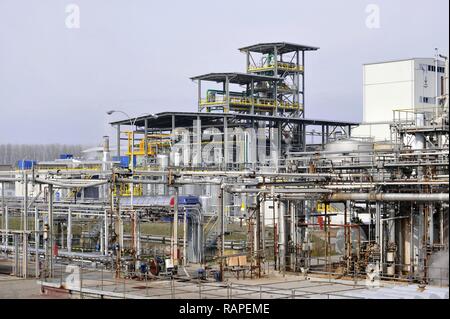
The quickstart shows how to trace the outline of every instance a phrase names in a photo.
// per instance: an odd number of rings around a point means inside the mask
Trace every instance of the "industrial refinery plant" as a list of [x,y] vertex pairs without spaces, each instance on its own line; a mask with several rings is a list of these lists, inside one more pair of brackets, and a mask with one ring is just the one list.
[[189,112],[167,111],[135,117],[125,108],[106,110],[116,134],[103,137],[100,147],[84,151],[83,157],[65,154],[52,161],[37,161],[30,157],[0,168],[1,195],[0,236],[0,270],[14,278],[33,278],[33,288],[42,296],[76,298],[191,299],[338,299],[391,298],[448,299],[449,269],[448,263],[449,233],[449,148],[448,57],[438,54],[433,57],[377,62],[364,65],[364,118],[362,123],[307,118],[308,101],[306,89],[309,56],[316,53],[319,47],[283,42],[253,44],[241,48],[242,68],[236,72],[214,72],[190,77],[197,87],[198,104]]

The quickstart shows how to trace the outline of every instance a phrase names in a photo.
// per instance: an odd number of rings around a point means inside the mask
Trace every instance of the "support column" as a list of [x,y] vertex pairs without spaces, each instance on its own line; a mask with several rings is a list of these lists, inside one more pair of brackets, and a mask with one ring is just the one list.
[[67,252],[69,252],[69,254],[72,250],[72,214],[70,206],[68,210],[67,227],[67,240],[66,238],[67,244]]
[[26,171],[24,169],[23,173],[24,185],[24,197],[23,216],[23,224],[22,229],[23,231],[27,231],[28,225],[27,215],[28,209],[28,175]]
[[140,222],[140,218],[138,213],[136,213],[137,223],[137,248],[137,256],[138,260],[139,260],[141,252],[141,235]]
[[380,228],[381,220],[381,206],[380,202],[376,202],[375,207],[376,205],[375,222],[375,239],[381,250],[381,243],[380,239],[381,235],[381,226]]
[[35,278],[39,278],[40,269],[39,268],[39,252],[40,236],[39,231],[40,227],[39,218],[39,212],[37,206],[35,209],[34,223],[35,227],[34,226],[35,234]]
[[[2,228],[5,228],[5,218],[6,214],[5,205],[5,184],[3,181],[1,184],[1,189],[2,207],[2,215],[3,219],[2,224]],[[2,243],[5,244],[7,236],[6,234],[2,234]]]
[[433,246],[434,242],[434,214],[435,208],[434,210],[434,205],[430,204],[429,205],[430,218],[429,223],[429,242],[431,247]]
[[120,143],[121,145],[120,132],[120,125],[119,123],[116,127],[117,131],[117,142],[116,153],[117,151],[116,156],[118,156],[118,158],[121,154],[121,150]]
[[326,149],[325,148],[325,128],[323,124],[321,127],[322,140],[321,145],[322,150]]
[[226,102],[226,110],[224,110],[224,113],[229,113],[230,109],[230,101],[229,84],[229,79],[227,75],[225,82],[225,86]]
[[103,253],[106,257],[108,255],[109,247],[109,227],[107,210],[105,208],[104,213],[104,249]]
[[219,222],[220,232],[219,230],[220,246],[217,248],[219,249],[220,267],[220,281],[224,281],[224,245],[225,223],[225,192],[223,186],[221,186],[221,189],[219,197],[219,205],[220,203],[219,212]]
[[297,243],[296,236],[296,210],[294,202],[289,202],[290,216],[290,234],[291,244],[294,249],[291,251],[290,258],[290,267],[291,271],[295,271],[296,269],[295,260],[296,262],[296,241]]
[[173,189],[175,190],[174,195],[173,219],[173,235],[172,239],[173,243],[172,253],[172,257],[174,265],[178,265],[178,198],[179,190],[177,186]]
[[104,252],[104,231],[103,224],[100,228],[100,234],[99,238],[100,242],[100,247],[99,252],[102,253]]
[[14,272],[13,272],[16,277],[20,276],[19,259],[19,234],[15,233],[13,234],[14,242]]
[[259,196],[258,195],[256,199],[257,201],[257,207],[255,211],[256,218],[255,222],[256,234],[255,239],[256,263],[258,271],[258,275],[260,278],[261,274],[261,223],[261,201]]
[[[254,81],[252,78],[251,83],[251,99],[252,105],[251,114],[254,114],[255,112],[255,107],[254,103],[255,105],[254,92]],[[248,68],[247,69],[248,71]]]
[[3,239],[3,243],[5,247],[5,252],[7,251],[9,230],[9,215],[8,208],[6,205],[4,208],[4,215],[5,231],[6,231]]
[[202,111],[201,100],[201,80],[198,80],[198,109],[200,113]]
[[302,78],[302,102],[303,106],[302,117],[305,118],[305,82],[305,51],[302,51],[302,63],[303,67]]
[[50,276],[51,277],[53,277],[53,262],[54,254],[53,247],[54,243],[53,232],[53,185],[49,184],[48,187],[48,223],[49,227],[48,231],[49,251],[49,255],[45,256],[48,258],[48,268]]
[[24,231],[22,234],[22,276],[23,278],[27,278],[28,274],[28,236],[27,232]]
[[278,231],[279,257],[279,269],[283,274],[284,276],[286,265],[286,243],[285,239],[286,235],[285,232],[285,218],[286,204],[284,203],[279,200],[277,204],[278,204],[278,221],[279,227],[278,225],[279,233]]
[[[187,264],[187,213],[186,209],[184,209],[183,220],[183,266],[186,266]],[[194,243],[193,239],[192,242],[193,243]],[[194,236],[193,237],[194,239]]]
[[193,127],[193,130],[195,130],[194,142],[195,144],[195,157],[193,160],[193,166],[196,166],[201,167],[202,163],[202,129],[200,116],[197,116],[197,118],[195,122],[195,127]]
[[300,92],[299,94],[300,88],[300,69],[299,52],[297,49],[296,54],[296,64],[297,70],[295,74],[295,87],[296,85],[295,92],[295,97],[294,102],[298,103],[300,109],[300,97],[299,99]]
[[64,249],[64,224],[62,221],[60,224],[59,222],[61,232],[60,237],[60,248],[63,249]]
[[304,153],[306,150],[306,125],[304,124],[302,124],[302,146]]
[[229,157],[228,150],[228,142],[229,144],[228,137],[228,127],[227,118],[225,115],[223,118],[223,122],[224,146],[224,164],[225,168],[223,169],[227,170],[228,164],[228,155]]
[[22,231],[23,229],[22,238],[22,269],[21,274],[23,278],[26,278],[28,274],[28,234],[27,236],[28,221],[27,216],[28,218],[28,175],[26,171],[24,169],[23,173],[24,185],[24,192],[23,215],[23,220]]
[[145,165],[148,165],[148,121],[147,117],[144,121],[144,126],[145,124],[144,131],[144,148],[145,156],[144,154],[145,161]]
[[440,215],[439,226],[440,230],[439,234],[440,245],[444,245],[445,243],[444,236],[445,238],[444,227],[444,220],[445,218],[444,213],[444,209],[441,204],[440,211]]
[[262,208],[261,213],[261,250],[262,248],[261,254],[261,258],[264,258],[265,256],[266,249],[265,236],[265,211],[266,195],[264,192],[263,197],[263,199],[261,207]]

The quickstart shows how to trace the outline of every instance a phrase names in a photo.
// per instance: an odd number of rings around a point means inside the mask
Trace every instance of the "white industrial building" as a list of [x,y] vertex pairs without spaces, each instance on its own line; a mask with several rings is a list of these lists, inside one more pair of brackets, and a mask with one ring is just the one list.
[[413,110],[424,109],[430,109],[436,106],[436,96],[438,96],[438,104],[448,85],[448,75],[445,74],[445,62],[438,58],[436,67],[436,58],[412,58],[408,59],[365,64],[363,67],[363,124],[352,130],[352,135],[364,137],[372,137],[377,141],[388,141],[391,139],[390,132],[390,125],[393,121],[394,114],[394,110],[405,109]]

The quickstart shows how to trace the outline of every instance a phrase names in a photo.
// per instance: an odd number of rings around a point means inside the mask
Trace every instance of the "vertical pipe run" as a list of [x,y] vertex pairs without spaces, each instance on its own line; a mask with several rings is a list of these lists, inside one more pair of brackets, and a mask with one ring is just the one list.
[[434,243],[434,208],[432,204],[430,204],[429,207],[430,220],[429,223],[429,242],[432,247]]
[[23,228],[22,239],[22,277],[25,278],[27,277],[28,263],[28,236],[26,232],[28,227],[28,218],[27,220],[28,214],[28,175],[26,171],[24,169],[23,173],[24,181],[24,192],[23,223],[22,230]]
[[[187,213],[186,209],[184,209],[183,220],[183,266],[186,266],[187,264]],[[194,239],[194,236],[193,237]]]
[[413,276],[414,274],[414,208],[413,203],[411,203],[410,218],[410,276]]
[[53,185],[49,183],[48,188],[48,223],[49,227],[48,231],[49,251],[49,256],[48,263],[49,267],[48,268],[50,277],[53,277],[53,260],[54,256],[53,245],[53,196],[54,189],[53,191]]
[[141,252],[141,236],[140,223],[140,219],[139,214],[136,215],[137,221],[136,220],[137,226],[137,230],[136,228],[137,234],[137,254],[138,260],[139,260]]
[[264,192],[262,204],[261,219],[261,254],[260,258],[263,259],[265,256],[266,243],[265,242],[265,218],[266,206],[265,208],[266,202],[266,196]]
[[286,246],[285,219],[286,205],[284,202],[278,201],[278,214],[279,234],[278,238],[279,248],[279,270],[282,271],[283,275],[285,274],[286,264]]
[[14,270],[13,272],[16,277],[20,276],[19,259],[19,234],[15,233],[13,234],[14,244]]
[[295,102],[298,103],[300,109],[300,92],[299,94],[300,88],[300,67],[299,50],[297,50],[296,53],[296,63],[297,71],[295,75],[295,87],[296,85],[295,94]]
[[228,164],[229,149],[228,148],[229,144],[228,127],[227,117],[225,115],[223,118],[223,129],[224,147],[224,152],[223,156],[224,164],[224,169],[227,170]]
[[35,278],[39,278],[39,250],[40,238],[39,231],[40,227],[39,220],[39,212],[37,206],[35,209],[34,223],[35,227],[34,231],[35,229]]
[[23,225],[22,229],[25,231],[27,231],[28,222],[27,224],[28,200],[28,175],[26,171],[24,169],[23,173],[24,183],[24,198],[23,217]]
[[116,140],[117,145],[116,156],[120,157],[121,153],[121,149],[120,144],[121,144],[120,129],[120,125],[119,123],[116,127],[117,133],[116,131],[117,137],[117,142]]
[[109,245],[109,234],[108,217],[108,213],[106,209],[104,211],[104,249],[103,253],[106,257],[108,255]]
[[[3,219],[2,224],[2,228],[5,228],[6,221],[6,217],[5,200],[5,184],[3,181],[1,184],[1,188],[2,206],[2,215]],[[2,237],[2,243],[5,244],[7,236],[7,234],[3,234]]]
[[303,106],[302,117],[305,118],[305,72],[304,68],[305,64],[305,51],[302,51],[302,63],[303,67],[302,78],[302,102]]
[[296,213],[296,208],[294,202],[289,202],[290,214],[290,231],[291,243],[292,249],[290,257],[290,266],[291,270],[295,271],[296,269],[295,260],[296,262],[296,241],[297,243],[296,236],[296,228],[295,224],[296,220],[295,211]]
[[66,238],[67,244],[67,251],[70,253],[72,250],[72,214],[70,206],[68,210],[67,227],[67,240]]
[[174,197],[173,218],[173,236],[172,240],[173,242],[172,257],[174,265],[178,265],[178,197],[179,191],[178,187],[175,187]]
[[148,119],[146,118],[144,122],[145,127],[144,128],[144,147],[145,157],[144,155],[145,161],[145,165],[148,165]]
[[5,234],[4,239],[5,253],[7,250],[8,243],[9,229],[9,211],[7,206],[5,206],[4,209],[5,227]]
[[230,77],[226,76],[225,83],[226,102],[226,109],[224,113],[228,113],[230,109],[230,101],[229,84],[229,78]]
[[28,274],[28,233],[24,231],[22,234],[22,276],[23,278],[27,278]]
[[[275,80],[273,84],[274,88],[274,97],[273,95],[275,106],[275,116],[278,116],[278,100],[277,96],[278,94],[277,90],[278,82],[276,81]],[[277,77],[278,77],[278,49],[275,45],[274,47],[274,76]]]
[[220,244],[218,248],[219,249],[220,267],[220,281],[223,281],[224,277],[224,227],[224,213],[225,199],[225,195],[223,186],[221,186],[221,188],[219,196],[219,220],[218,224],[220,229],[219,230],[219,234]]
[[198,97],[198,109],[200,113],[202,111],[201,102],[201,80],[198,80],[198,87],[197,85],[198,93],[197,91]]
[[102,253],[103,253],[104,249],[104,232],[103,225],[101,225],[100,228],[100,234],[99,238],[100,242],[100,247],[99,252]]
[[257,196],[257,208],[255,211],[256,219],[255,223],[256,223],[255,249],[256,255],[256,263],[258,271],[258,275],[260,278],[261,274],[261,247],[260,249],[261,243],[261,208],[260,210],[261,204],[260,198],[261,197]]

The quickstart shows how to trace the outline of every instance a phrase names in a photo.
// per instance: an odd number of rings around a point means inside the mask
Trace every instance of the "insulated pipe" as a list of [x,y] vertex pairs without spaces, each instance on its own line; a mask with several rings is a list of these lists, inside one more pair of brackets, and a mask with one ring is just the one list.
[[108,181],[107,180],[90,183],[81,184],[77,183],[70,184],[64,183],[60,183],[56,181],[52,180],[36,179],[35,178],[35,182],[45,184],[56,186],[62,188],[86,188],[90,187],[99,186],[108,183]]
[[424,194],[420,193],[336,193],[328,196],[327,201],[343,201],[347,200],[366,201],[407,201],[428,202],[441,201],[445,202],[449,202],[449,194],[445,193]]
[[69,207],[67,215],[67,237],[66,242],[67,240],[67,252],[69,252],[69,254],[72,250],[72,215],[71,208]]
[[[332,193],[332,190],[324,189],[291,189],[287,188],[289,189],[275,189],[275,193],[281,194],[284,193],[305,194],[310,193],[318,194],[316,193]],[[270,189],[250,188],[243,189],[241,188],[226,188],[227,192],[234,193],[266,193],[268,194],[272,192]]]

